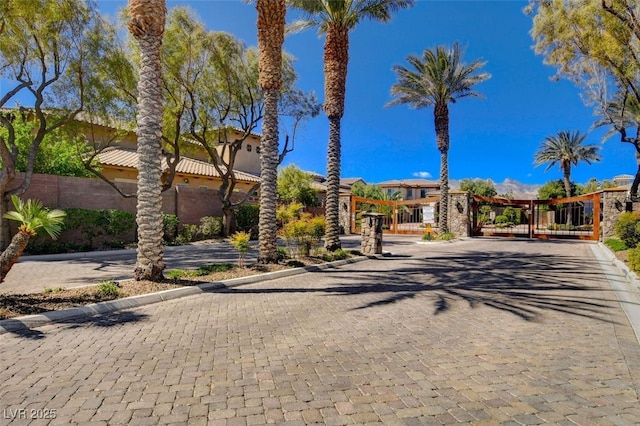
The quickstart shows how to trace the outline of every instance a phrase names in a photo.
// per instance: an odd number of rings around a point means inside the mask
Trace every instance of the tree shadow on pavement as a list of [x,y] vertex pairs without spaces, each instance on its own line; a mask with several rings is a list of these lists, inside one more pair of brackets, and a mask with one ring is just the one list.
[[[439,315],[454,309],[456,303],[462,302],[471,307],[484,306],[508,312],[527,321],[539,321],[545,311],[553,311],[611,322],[608,310],[618,303],[615,296],[608,286],[602,286],[607,278],[597,265],[579,257],[524,253],[471,251],[464,254],[443,255],[426,258],[414,258],[387,257],[357,264],[347,270],[343,269],[325,270],[320,272],[339,284],[326,287],[254,289],[244,288],[224,289],[227,293],[304,292],[315,292],[349,296],[372,294],[381,296],[376,300],[368,302],[354,309],[364,309],[399,303],[418,297],[428,298],[433,308],[433,315]],[[371,262],[385,262],[383,269]],[[371,265],[371,269],[356,268],[360,265],[364,267]]]
[[[54,318],[54,324],[58,325],[65,324],[71,329],[89,326],[109,328],[129,323],[139,322],[146,319],[149,315],[126,311],[119,311],[111,313],[101,314],[91,316],[81,315],[71,318]],[[39,324],[31,324],[20,319],[8,319],[2,321],[2,326],[7,332],[27,339],[36,340],[47,337],[45,332],[31,328]],[[51,311],[43,314],[45,317],[50,315],[56,316],[55,311]]]

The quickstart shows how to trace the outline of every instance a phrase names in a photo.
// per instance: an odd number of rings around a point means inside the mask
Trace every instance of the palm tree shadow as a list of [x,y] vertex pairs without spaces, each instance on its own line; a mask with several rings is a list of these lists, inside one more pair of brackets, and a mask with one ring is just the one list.
[[434,316],[452,310],[455,301],[462,301],[472,308],[481,305],[509,312],[527,321],[537,321],[544,310],[549,310],[592,318],[610,322],[608,311],[616,299],[603,300],[593,293],[604,290],[593,283],[604,275],[591,264],[579,258],[542,255],[519,255],[497,252],[490,255],[478,252],[471,252],[463,256],[454,257],[446,256],[415,259],[410,266],[404,266],[382,276],[379,271],[365,270],[339,275],[344,281],[343,285],[330,288],[325,291],[341,294],[388,293],[388,296],[354,309],[363,309],[400,302],[421,295],[428,295],[434,299]]

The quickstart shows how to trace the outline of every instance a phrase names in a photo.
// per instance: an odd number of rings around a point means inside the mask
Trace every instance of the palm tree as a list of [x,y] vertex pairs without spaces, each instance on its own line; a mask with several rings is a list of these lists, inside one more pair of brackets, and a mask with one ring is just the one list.
[[311,27],[318,27],[319,31],[326,34],[324,50],[325,101],[324,109],[329,121],[329,134],[327,166],[326,217],[325,247],[329,252],[342,248],[339,237],[339,191],[341,151],[340,125],[344,110],[344,106],[348,58],[349,33],[363,18],[372,19],[382,22],[388,22],[393,11],[412,6],[414,0],[290,0],[291,5],[301,10],[306,14],[305,19],[292,24],[291,29],[295,31]]
[[166,12],[165,0],[129,0],[130,21],[128,27],[130,32],[139,44],[140,50],[140,68],[138,84],[137,151],[139,156],[137,202],[137,214],[138,236],[137,259],[134,275],[135,280],[147,280],[158,281],[163,278],[164,263],[163,258],[162,238],[161,157],[162,114],[163,110],[161,59],[160,53],[165,24]]
[[261,160],[261,179],[259,225],[259,246],[258,263],[278,263],[276,238],[277,228],[276,212],[277,192],[278,140],[278,102],[282,81],[282,45],[284,41],[284,31],[286,8],[285,0],[257,0],[256,5],[258,17],[257,22],[259,58],[259,81],[264,101],[264,113],[262,127],[262,135],[260,156]]
[[441,192],[439,222],[440,232],[448,232],[448,152],[450,143],[449,136],[449,114],[448,103],[455,103],[458,99],[466,97],[481,97],[478,92],[472,91],[475,85],[490,78],[490,74],[476,72],[486,64],[478,59],[468,65],[462,62],[462,49],[457,41],[450,50],[443,46],[439,46],[434,50],[426,49],[420,57],[413,55],[407,56],[407,61],[413,69],[398,65],[391,68],[398,74],[398,81],[391,88],[391,95],[396,97],[386,105],[389,106],[407,104],[414,109],[434,106],[434,116],[437,147],[441,154],[440,171],[440,180]]
[[[576,165],[580,162],[583,161],[589,164],[594,161],[600,161],[599,147],[595,145],[582,145],[587,135],[579,132],[560,131],[555,135],[547,136],[537,152],[534,155],[534,164],[538,166],[545,163],[549,163],[545,171],[558,164],[563,174],[563,179],[566,196],[571,198],[571,183],[570,179],[571,165]],[[567,224],[571,224],[571,209],[568,209],[567,220]]]
[[19,221],[20,225],[17,232],[12,239],[8,247],[4,250],[0,256],[0,282],[3,282],[7,274],[22,254],[31,237],[36,235],[38,230],[42,229],[54,239],[58,236],[61,230],[65,215],[63,211],[55,209],[51,211],[43,207],[39,201],[30,200],[24,202],[14,194],[11,198],[15,210],[5,213],[4,218]]

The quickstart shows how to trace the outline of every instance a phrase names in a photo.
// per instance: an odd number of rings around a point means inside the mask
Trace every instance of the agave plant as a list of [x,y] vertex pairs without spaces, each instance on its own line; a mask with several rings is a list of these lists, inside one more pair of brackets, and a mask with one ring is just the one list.
[[38,230],[42,229],[54,239],[58,236],[62,228],[65,214],[61,209],[50,210],[44,207],[41,202],[34,200],[28,200],[25,202],[15,195],[12,195],[11,199],[15,210],[9,212],[4,215],[5,218],[19,222],[20,224],[18,231],[13,237],[8,247],[4,250],[0,256],[0,282],[3,282],[7,274],[22,254],[28,243],[31,237],[37,235]]

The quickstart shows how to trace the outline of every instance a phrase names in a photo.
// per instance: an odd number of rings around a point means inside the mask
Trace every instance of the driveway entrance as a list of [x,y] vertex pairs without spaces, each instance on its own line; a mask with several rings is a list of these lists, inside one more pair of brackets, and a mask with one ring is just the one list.
[[361,218],[363,212],[373,212],[383,214],[383,229],[385,234],[412,234],[421,235],[425,233],[428,228],[437,226],[437,222],[438,206],[440,197],[436,196],[413,200],[404,200],[394,201],[369,199],[355,196],[351,196],[351,210],[352,214],[350,230],[352,234],[357,234],[361,233]]
[[472,235],[477,236],[495,236],[552,239],[598,240],[600,233],[601,207],[600,192],[586,195],[567,198],[544,200],[511,200],[506,198],[474,196],[472,204]]

